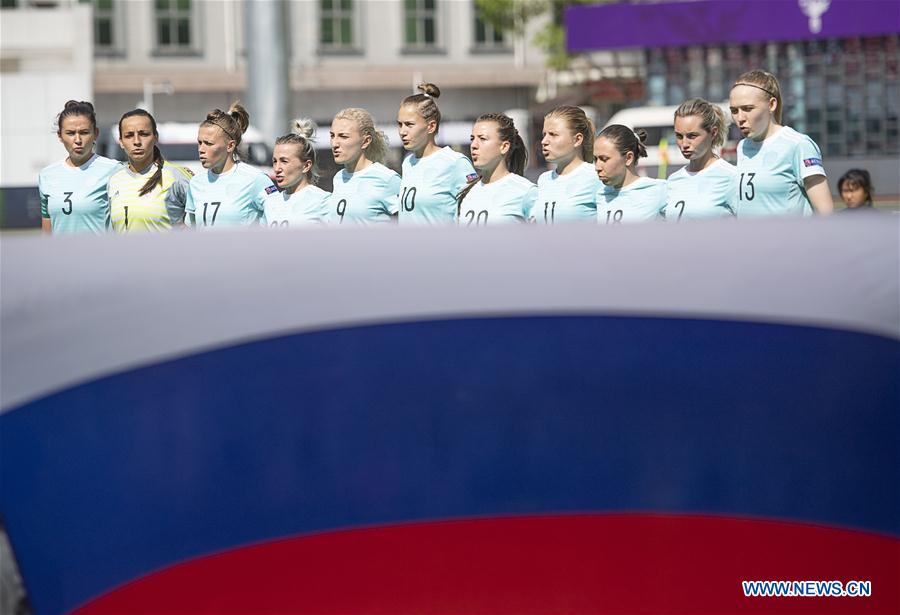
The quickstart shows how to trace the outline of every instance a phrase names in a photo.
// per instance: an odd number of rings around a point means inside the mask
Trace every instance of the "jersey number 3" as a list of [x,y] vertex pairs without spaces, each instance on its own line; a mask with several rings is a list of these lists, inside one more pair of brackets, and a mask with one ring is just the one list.
[[64,201],[68,207],[68,211],[64,205],[61,211],[64,215],[69,215],[73,212],[73,204],[71,200],[71,196],[73,195],[73,192],[64,192],[65,196]]

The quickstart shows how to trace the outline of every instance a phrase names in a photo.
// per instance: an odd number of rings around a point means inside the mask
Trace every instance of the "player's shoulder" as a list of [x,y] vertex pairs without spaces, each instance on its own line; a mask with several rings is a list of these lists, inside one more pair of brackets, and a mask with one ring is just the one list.
[[187,167],[166,161],[164,162],[163,169],[163,174],[168,176],[175,180],[182,180],[189,181],[193,179],[194,175],[192,171]]
[[130,179],[132,175],[130,171],[127,166],[123,165],[115,170],[111,173],[109,180],[111,182],[117,182],[124,181]]
[[789,126],[783,126],[779,132],[779,136],[788,142],[799,143],[813,142],[811,138],[807,135],[799,132]]
[[395,178],[399,177],[399,173],[379,162],[377,162],[370,166],[370,172],[373,176],[381,178],[387,181],[393,180]]
[[98,155],[90,162],[93,167],[95,164],[97,168],[111,173],[126,167],[123,163],[117,160]]
[[444,146],[438,150],[435,154],[440,159],[448,161],[449,163],[468,162],[468,158],[462,153],[455,150],[449,146]]
[[318,200],[325,199],[329,197],[331,193],[326,191],[320,187],[315,185],[310,185],[305,189],[309,194],[311,198]]
[[537,186],[542,187],[551,182],[558,176],[555,171],[551,169],[541,173],[536,182]]
[[242,162],[236,165],[235,172],[236,175],[250,178],[257,180],[264,178],[271,182],[271,178],[269,178],[268,174],[256,167],[247,163]]
[[724,175],[730,177],[736,177],[739,175],[736,167],[730,163],[720,158],[714,162],[711,168],[717,175]]
[[517,187],[523,190],[527,190],[536,186],[535,184],[525,177],[514,173],[510,173],[509,180],[512,185]]
[[670,183],[676,183],[691,178],[687,170],[687,166],[683,166],[674,172],[668,177],[666,181]]
[[64,172],[66,167],[66,158],[52,163],[43,168],[39,173],[39,177],[45,180],[53,176]]

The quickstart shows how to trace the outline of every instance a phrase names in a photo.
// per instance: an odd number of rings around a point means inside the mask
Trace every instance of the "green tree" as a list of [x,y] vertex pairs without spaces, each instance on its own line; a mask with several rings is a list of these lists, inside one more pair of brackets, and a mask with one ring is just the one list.
[[547,65],[552,68],[559,69],[567,68],[572,56],[566,52],[564,16],[565,10],[569,6],[615,2],[619,0],[476,0],[483,19],[497,29],[514,33],[519,36],[523,36],[527,22],[538,16],[548,14],[550,18],[546,27],[536,34],[531,42],[541,48],[547,55]]

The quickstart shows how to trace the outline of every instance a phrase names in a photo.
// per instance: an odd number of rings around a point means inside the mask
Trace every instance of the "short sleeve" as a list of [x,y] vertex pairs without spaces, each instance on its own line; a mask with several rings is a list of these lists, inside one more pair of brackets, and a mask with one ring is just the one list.
[[794,154],[794,167],[795,173],[801,182],[808,177],[816,175],[826,175],[823,164],[821,151],[817,145],[812,139],[805,135],[800,135],[801,139],[796,148]]
[[538,187],[532,183],[523,196],[522,207],[525,220],[530,220],[532,216],[532,211],[538,196]]
[[580,205],[589,204],[596,205],[596,196],[599,180],[595,172],[588,173],[584,172],[574,179],[578,180],[571,183],[569,197],[572,203]]
[[254,188],[251,194],[253,195],[252,202],[253,207],[260,212],[264,212],[264,204],[267,196],[278,191],[277,187],[265,173],[259,172],[254,180]]
[[174,173],[175,178],[166,195],[165,200],[165,206],[171,222],[174,224],[183,221],[186,208],[186,204],[190,194],[189,185],[189,181],[179,170],[175,170]]
[[728,188],[726,193],[728,206],[732,216],[736,216],[737,214],[739,202],[739,177],[736,172],[729,175],[729,181]]
[[42,175],[39,175],[38,182],[38,187],[40,202],[41,210],[41,214],[42,218],[46,219],[50,218],[49,214],[48,203],[48,195],[44,191],[42,179]]
[[325,192],[323,190],[317,209],[317,214],[321,223],[326,223],[329,221],[331,213],[331,193]]
[[461,155],[455,162],[453,168],[453,178],[454,182],[453,189],[453,196],[457,197],[462,190],[467,186],[469,182],[475,179],[477,175],[471,162],[467,157]]
[[659,180],[658,189],[659,200],[657,209],[658,215],[665,220],[665,213],[668,195],[668,183],[664,180]]
[[185,201],[185,211],[192,214],[195,213],[196,209],[194,201],[194,195],[193,182],[189,182],[186,190]]
[[399,213],[399,197],[401,178],[398,174],[392,171],[390,177],[386,179],[385,192],[387,192],[383,201],[386,211],[391,215],[395,215]]

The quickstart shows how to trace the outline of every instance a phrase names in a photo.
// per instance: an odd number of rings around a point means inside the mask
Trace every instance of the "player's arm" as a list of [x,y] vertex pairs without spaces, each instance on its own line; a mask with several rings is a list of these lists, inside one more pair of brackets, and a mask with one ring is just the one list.
[[49,211],[49,197],[43,190],[41,186],[41,177],[39,174],[39,184],[38,188],[39,194],[41,213],[41,227],[43,232],[48,234],[52,232],[52,226]]
[[822,175],[814,175],[804,178],[804,184],[807,195],[814,210],[820,215],[827,215],[833,213],[834,209],[833,200],[827,180],[826,176]]
[[52,232],[51,220],[48,218],[42,217],[41,222],[41,227],[43,232],[49,234]]

